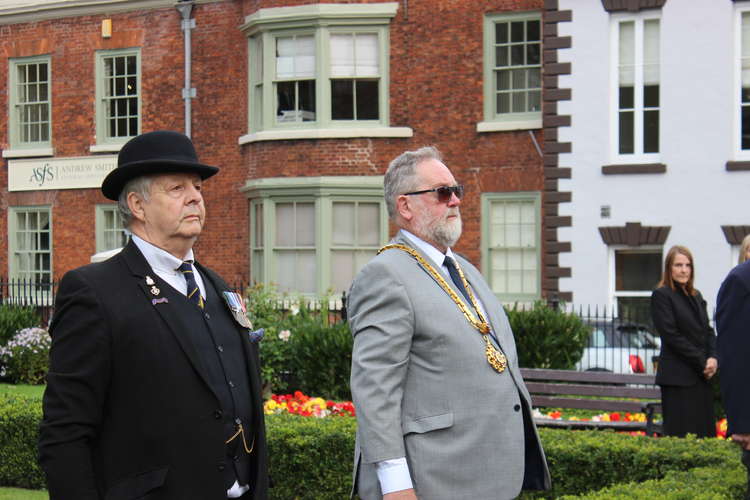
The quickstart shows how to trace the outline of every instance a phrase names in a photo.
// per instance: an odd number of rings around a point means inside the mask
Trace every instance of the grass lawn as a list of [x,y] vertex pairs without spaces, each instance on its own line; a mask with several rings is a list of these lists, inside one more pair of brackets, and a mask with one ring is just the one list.
[[[26,395],[27,396],[42,397],[44,391],[45,385],[28,385],[0,384],[0,395],[7,394],[11,395],[18,394]],[[5,500],[5,497],[0,496],[0,500]]]
[[49,496],[46,490],[32,490],[13,488],[0,488],[0,500],[49,500]]

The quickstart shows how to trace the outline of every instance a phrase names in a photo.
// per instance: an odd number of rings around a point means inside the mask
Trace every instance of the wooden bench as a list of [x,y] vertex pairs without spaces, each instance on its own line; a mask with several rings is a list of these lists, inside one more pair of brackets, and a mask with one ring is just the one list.
[[645,431],[647,435],[661,434],[661,422],[654,422],[655,413],[661,408],[661,397],[660,388],[655,385],[655,376],[643,374],[617,374],[608,372],[537,369],[522,368],[521,371],[528,389],[532,396],[533,407],[587,409],[605,412],[615,412],[646,413],[646,422],[566,420],[536,417],[535,422],[540,426],[575,429],[594,428],[609,428],[628,431]]

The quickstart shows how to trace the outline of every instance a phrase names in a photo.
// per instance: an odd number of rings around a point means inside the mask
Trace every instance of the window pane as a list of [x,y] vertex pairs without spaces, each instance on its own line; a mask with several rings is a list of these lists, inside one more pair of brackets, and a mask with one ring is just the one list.
[[650,297],[617,297],[618,315],[624,322],[630,322],[649,325],[651,322]]
[[332,107],[331,111],[332,119],[337,120],[354,120],[354,80],[331,80],[331,91]]
[[276,203],[276,246],[289,247],[294,246],[295,241],[295,237],[294,233],[295,229],[294,222],[294,205],[291,203]]
[[531,41],[540,40],[540,21],[536,20],[530,20],[526,22],[527,32],[527,40]]
[[315,246],[315,212],[313,203],[296,203],[296,220],[297,246]]
[[351,246],[355,245],[355,203],[333,203],[332,226],[332,241],[333,245],[342,245]]
[[379,108],[378,81],[366,80],[360,80],[356,82],[356,118],[359,120],[375,120],[379,119]]
[[653,85],[659,83],[659,50],[660,46],[659,39],[659,20],[646,20],[644,23],[644,71],[643,79],[645,85]]
[[509,90],[511,87],[510,80],[511,72],[507,70],[502,71],[497,71],[497,90]]
[[502,93],[497,95],[497,113],[505,113],[510,112],[510,94],[506,93]]
[[525,38],[524,22],[511,22],[511,42],[523,42]]
[[508,23],[503,22],[495,23],[495,35],[496,43],[508,43],[509,40],[508,35]]
[[509,65],[509,47],[505,46],[497,47],[496,46],[495,53],[496,60],[495,65],[497,67],[504,67]]
[[742,150],[750,149],[750,106],[743,106],[742,109]]
[[355,39],[356,57],[356,71],[355,76],[362,77],[371,77],[379,75],[379,49],[378,36],[375,34],[357,34]]
[[515,45],[510,47],[511,61],[511,65],[515,66],[519,66],[524,64],[524,45]]
[[634,109],[634,87],[630,86],[621,86],[619,89],[619,109]]
[[298,36],[296,37],[280,37],[276,39],[276,75],[278,79],[309,78],[315,76],[315,45],[313,36]]
[[380,243],[380,205],[377,203],[360,203],[357,210],[358,222],[358,236],[357,241],[359,245],[378,246]]
[[619,82],[620,86],[634,84],[635,80],[635,22],[621,22],[619,28]]
[[615,252],[615,287],[616,291],[652,291],[659,280],[661,273],[661,251],[647,251],[639,252],[619,250]]
[[659,107],[659,85],[645,85],[644,88],[644,107]]
[[631,111],[627,112],[620,112],[619,117],[619,154],[630,154],[634,153],[634,113]]
[[644,153],[659,153],[659,111],[657,110],[644,111],[644,142],[643,147]]
[[354,251],[331,251],[331,274],[330,278],[331,284],[334,289],[334,293],[339,293],[342,291],[347,291],[353,278],[355,266]]

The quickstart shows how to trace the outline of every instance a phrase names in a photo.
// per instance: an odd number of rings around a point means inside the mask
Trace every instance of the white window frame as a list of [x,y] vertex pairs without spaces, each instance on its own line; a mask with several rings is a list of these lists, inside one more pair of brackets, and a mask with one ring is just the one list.
[[530,303],[541,298],[542,278],[541,236],[542,230],[541,206],[541,192],[529,192],[481,193],[481,211],[482,215],[481,226],[481,256],[483,273],[491,290],[494,290],[493,285],[490,249],[491,235],[491,207],[494,202],[530,202],[534,204],[535,216],[536,283],[536,293],[495,293],[500,301],[506,303],[512,303],[521,301]]
[[[248,40],[248,133],[239,138],[240,144],[269,140],[368,137],[411,137],[413,133],[410,127],[390,127],[389,67],[390,55],[389,27],[391,19],[396,15],[399,4],[395,2],[366,4],[319,4],[260,9],[246,18],[242,29]],[[379,56],[378,62],[379,74],[378,100],[379,116],[377,120],[333,120],[331,114],[330,35],[336,33],[376,34],[378,38]],[[315,48],[315,97],[316,107],[314,120],[309,121],[280,123],[276,118],[275,70],[276,66],[275,51],[277,38],[296,35],[313,35]],[[261,48],[258,52],[253,45],[259,42]],[[263,109],[259,112],[253,108],[260,105]]]
[[743,161],[750,161],[750,149],[742,149],[742,60],[742,41],[743,37],[742,28],[742,19],[744,14],[750,15],[750,5],[736,3],[735,7],[734,30],[733,89],[734,89],[732,102],[733,108],[733,131],[732,146],[733,152],[732,156],[734,160]]
[[[51,287],[54,277],[54,254],[53,221],[52,207],[47,205],[38,206],[14,206],[8,207],[8,265],[9,275],[10,279],[24,280],[31,285],[23,290],[19,289],[18,293],[33,291],[45,292]],[[32,253],[32,249],[20,249],[18,243],[18,234],[17,215],[20,213],[43,213],[47,213],[49,227],[48,231],[50,268],[49,271],[24,270],[20,270],[15,263],[16,258],[16,253],[24,251]],[[22,275],[21,273],[35,273],[48,274],[49,280],[48,282],[37,283],[30,278]],[[42,253],[37,250],[37,253]]]
[[97,253],[114,249],[119,247],[112,248],[106,245],[107,239],[105,233],[121,230],[126,237],[126,242],[129,237],[129,231],[123,226],[120,228],[112,228],[106,227],[106,212],[113,212],[115,215],[115,220],[122,222],[117,205],[118,204],[98,204],[95,208],[95,221],[96,243],[96,251]]
[[[616,289],[616,252],[621,251],[636,253],[640,252],[645,253],[659,253],[661,262],[663,263],[664,255],[664,246],[660,245],[644,245],[636,247],[625,245],[608,245],[609,280],[609,305],[615,317],[619,317],[618,303],[617,299],[621,297],[623,298],[634,297],[650,297],[652,293],[653,289],[638,291],[622,291],[618,292]],[[661,277],[660,273],[654,280],[654,287]]]
[[[54,154],[52,143],[53,122],[52,117],[52,69],[51,58],[48,54],[38,56],[9,59],[8,76],[8,132],[10,148],[3,150],[3,158],[51,156]],[[23,105],[19,102],[18,87],[19,83],[17,71],[20,66],[43,63],[47,65],[47,96],[46,103],[48,107],[47,119],[48,139],[44,141],[22,141],[21,122],[18,109]]]
[[[542,77],[543,27],[541,13],[537,11],[532,12],[512,13],[497,13],[485,15],[483,27],[483,65],[484,69],[483,78],[483,121],[477,124],[477,132],[488,132],[514,130],[542,129]],[[500,22],[527,21],[536,19],[540,24],[540,61],[539,65],[540,71],[540,111],[500,114],[496,113],[496,83],[495,64],[496,52],[495,25]]]
[[[661,81],[662,68],[664,59],[661,55],[662,25],[660,12],[648,11],[643,14],[612,14],[610,29],[610,128],[610,163],[617,164],[659,163],[661,159],[661,152],[663,145],[661,140],[664,121],[663,108],[663,85]],[[654,20],[659,21],[659,72],[660,76],[659,127],[659,153],[643,153],[643,147],[644,129],[643,118],[644,107],[643,100],[644,76],[643,78],[644,58],[644,22]],[[633,22],[635,27],[634,128],[634,154],[619,154],[619,40],[620,24],[624,22]]]
[[[142,94],[141,90],[142,78],[141,49],[135,48],[96,51],[95,56],[95,99],[96,144],[90,147],[90,152],[117,152],[130,139],[139,134],[142,129]],[[133,135],[112,137],[109,133],[109,120],[107,114],[107,105],[105,93],[105,81],[104,62],[105,58],[135,56],[137,69],[136,80],[137,88],[134,96],[137,100],[137,129]]]
[[[275,206],[279,203],[298,202],[310,202],[314,203],[315,223],[315,279],[316,289],[315,293],[299,294],[303,296],[317,297],[328,292],[332,285],[331,279],[332,251],[340,247],[333,245],[332,225],[333,203],[340,202],[362,202],[379,204],[379,247],[386,243],[388,234],[388,218],[383,193],[383,176],[339,176],[326,177],[294,178],[267,178],[248,181],[243,189],[249,201],[251,280],[267,284],[276,283],[274,250],[276,238]],[[256,212],[262,206],[263,245],[258,245],[255,228]],[[262,254],[262,263],[254,262],[254,257]],[[256,276],[259,269],[261,273],[261,279],[256,281]],[[334,297],[341,296],[337,292]]]

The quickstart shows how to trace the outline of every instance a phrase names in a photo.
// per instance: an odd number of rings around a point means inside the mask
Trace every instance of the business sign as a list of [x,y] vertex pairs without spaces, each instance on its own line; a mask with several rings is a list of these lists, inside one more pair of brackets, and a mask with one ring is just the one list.
[[67,189],[100,188],[103,178],[117,166],[117,155],[101,156],[35,159],[8,160],[8,191],[23,191]]

